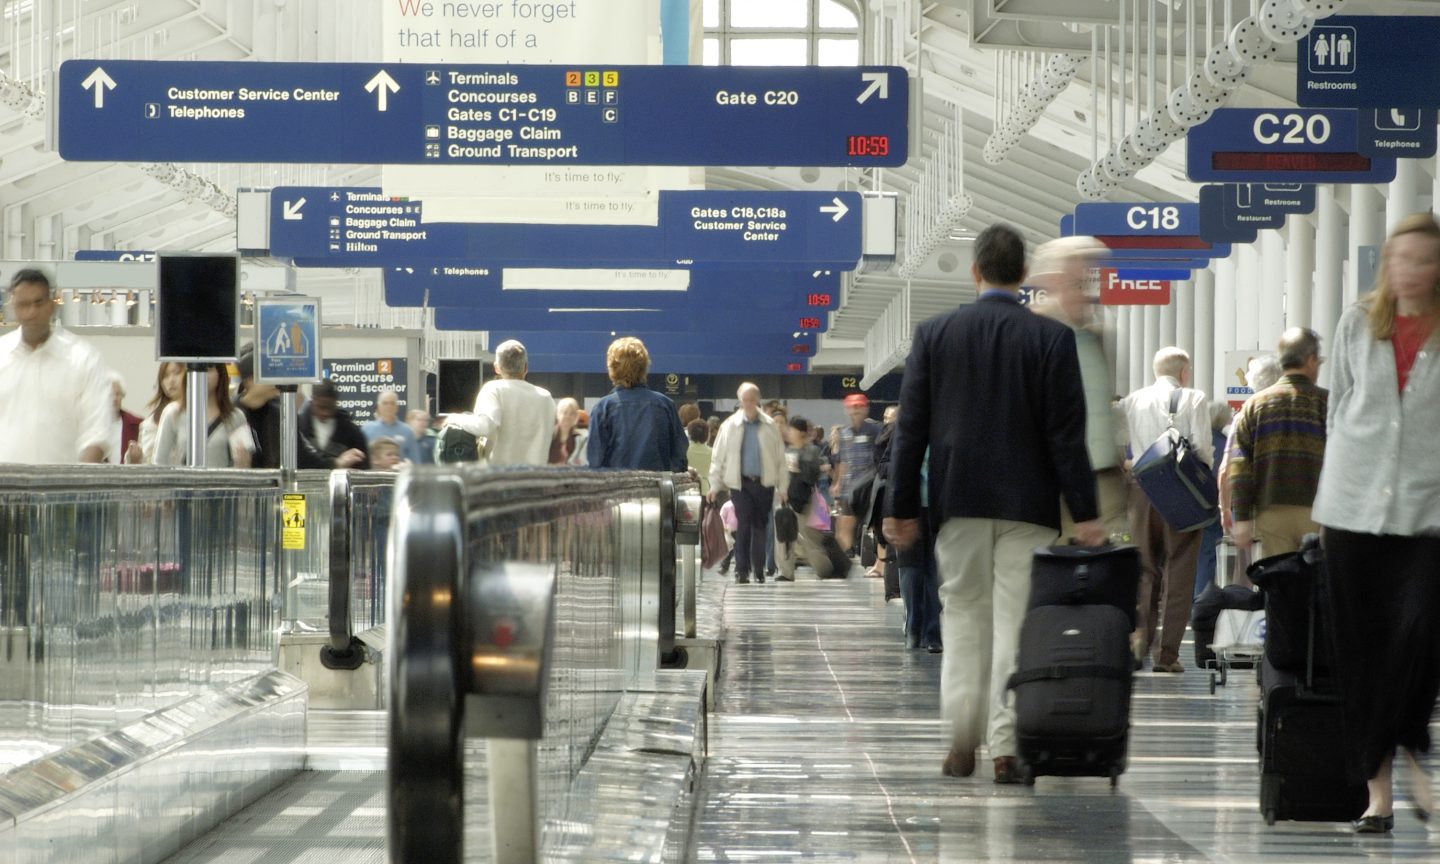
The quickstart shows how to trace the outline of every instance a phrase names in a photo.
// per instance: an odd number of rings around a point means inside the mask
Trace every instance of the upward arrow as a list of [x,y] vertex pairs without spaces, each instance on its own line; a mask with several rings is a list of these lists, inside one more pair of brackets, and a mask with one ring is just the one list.
[[400,86],[387,71],[383,69],[365,85],[366,92],[377,93],[377,111],[384,112],[388,110],[388,94],[394,92],[399,92]]
[[93,89],[94,95],[94,107],[100,109],[104,107],[104,95],[107,88],[112,90],[117,86],[115,81],[98,65],[94,70],[82,83],[82,89]]
[[868,72],[862,74],[862,81],[870,84],[857,98],[857,103],[864,104],[878,92],[879,99],[885,100],[889,98],[889,74],[884,72]]

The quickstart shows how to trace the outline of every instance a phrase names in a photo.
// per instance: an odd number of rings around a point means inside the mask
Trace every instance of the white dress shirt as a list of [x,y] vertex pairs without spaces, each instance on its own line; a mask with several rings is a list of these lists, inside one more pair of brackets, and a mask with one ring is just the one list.
[[0,463],[39,464],[77,464],[82,451],[93,446],[109,453],[113,421],[112,389],[102,357],[90,344],[56,326],[44,344],[34,350],[24,343],[19,329],[0,337]]
[[[1129,432],[1131,458],[1138,459],[1169,426],[1169,405],[1172,392],[1181,386],[1176,379],[1168,376],[1161,376],[1154,384],[1134,391],[1122,400],[1121,407],[1124,411]],[[1214,458],[1208,400],[1202,391],[1187,388],[1183,391],[1174,420],[1174,425],[1179,434],[1185,437],[1207,466],[1214,466]]]
[[451,415],[447,421],[480,438],[487,439],[486,452],[488,464],[500,466],[528,465],[543,466],[548,464],[550,444],[554,434],[556,408],[555,401],[548,391],[518,379],[497,379],[486,383],[479,392],[473,414]]

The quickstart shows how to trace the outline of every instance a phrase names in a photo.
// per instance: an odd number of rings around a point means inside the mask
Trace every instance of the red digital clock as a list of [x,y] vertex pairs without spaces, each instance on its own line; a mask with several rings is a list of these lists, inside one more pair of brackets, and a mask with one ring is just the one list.
[[849,157],[887,157],[890,153],[890,135],[847,136],[847,152]]
[[803,317],[799,319],[799,327],[803,330],[816,330],[820,328],[821,324],[821,319],[814,317]]
[[805,367],[803,363],[795,363],[794,362],[786,364],[786,372],[805,372]]
[[803,344],[792,344],[792,354],[797,355],[808,355],[811,350],[809,345]]
[[807,305],[811,307],[831,306],[832,299],[831,294],[813,293],[807,296]]

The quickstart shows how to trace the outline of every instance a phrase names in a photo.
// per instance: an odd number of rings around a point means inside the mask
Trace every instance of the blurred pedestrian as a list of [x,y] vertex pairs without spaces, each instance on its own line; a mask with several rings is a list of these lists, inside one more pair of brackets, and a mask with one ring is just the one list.
[[549,465],[560,465],[584,466],[586,462],[585,455],[588,442],[588,432],[578,426],[580,411],[578,403],[574,398],[566,397],[556,402],[556,423],[550,446]]
[[[250,468],[252,455],[255,449],[254,439],[243,412],[232,403],[229,386],[229,375],[225,364],[207,364],[205,419],[206,425],[206,468]],[[187,403],[188,393],[182,390],[181,398],[167,406],[162,413],[157,434],[155,463],[159,465],[190,466],[191,426]]]

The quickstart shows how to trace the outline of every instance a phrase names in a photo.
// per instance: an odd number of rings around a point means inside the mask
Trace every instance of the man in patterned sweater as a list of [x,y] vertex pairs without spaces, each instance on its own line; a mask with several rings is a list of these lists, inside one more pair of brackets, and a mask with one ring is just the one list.
[[1280,381],[1254,396],[1245,406],[1236,422],[1228,472],[1234,521],[1233,535],[1237,546],[1246,549],[1259,539],[1267,556],[1297,551],[1305,534],[1319,531],[1311,512],[1325,452],[1328,391],[1315,385],[1321,363],[1319,337],[1313,330],[1297,327],[1284,332],[1277,350],[1284,374]]

